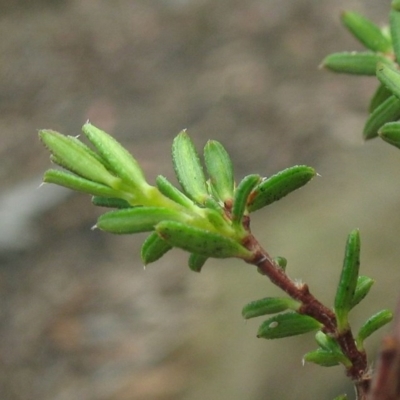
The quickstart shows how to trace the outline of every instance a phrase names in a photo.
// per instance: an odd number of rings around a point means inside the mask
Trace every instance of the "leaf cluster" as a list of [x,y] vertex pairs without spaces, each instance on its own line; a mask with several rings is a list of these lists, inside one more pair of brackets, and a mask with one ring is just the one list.
[[400,99],[400,73],[399,69],[400,57],[400,8],[396,0],[392,4],[389,16],[389,27],[380,28],[374,22],[355,12],[344,11],[341,16],[342,23],[357,40],[366,47],[366,51],[341,52],[328,55],[322,62],[321,66],[335,72],[368,76],[377,76],[379,84],[369,103],[369,116],[364,124],[363,135],[366,140],[379,136],[388,143],[400,148]]
[[150,233],[142,246],[141,254],[144,264],[153,263],[174,247],[180,248],[190,253],[188,264],[193,271],[199,272],[208,257],[220,258],[237,257],[250,262],[254,255],[246,246],[246,241],[250,233],[249,214],[258,210],[280,199],[309,182],[315,175],[314,169],[307,166],[296,166],[288,168],[268,178],[263,178],[257,174],[247,175],[236,185],[230,156],[220,142],[209,140],[204,147],[204,169],[194,145],[186,131],[179,132],[172,143],[172,159],[175,172],[181,189],[174,186],[166,177],[158,175],[154,186],[148,183],[138,163],[118,142],[105,132],[88,123],[81,129],[93,147],[86,145],[76,137],[66,136],[52,130],[42,130],[39,134],[41,140],[51,153],[51,160],[65,170],[51,169],[44,174],[44,182],[53,183],[75,190],[91,194],[94,206],[116,208],[100,216],[95,227],[116,234]]
[[[349,235],[347,240],[343,265],[334,301],[334,309],[337,326],[336,335],[328,334],[324,331],[325,327],[311,316],[299,314],[303,304],[289,297],[268,297],[248,303],[242,310],[242,315],[246,319],[272,314],[276,314],[263,322],[260,326],[258,332],[258,337],[269,339],[283,338],[313,331],[317,331],[315,338],[318,345],[318,349],[305,354],[304,361],[311,362],[327,367],[342,364],[347,368],[351,368],[352,363],[344,353],[338,340],[339,336],[345,334],[350,331],[349,312],[364,299],[369,292],[374,282],[370,277],[359,275],[360,257],[360,237],[359,232],[356,228]],[[374,332],[392,320],[392,312],[388,310],[382,310],[369,318],[361,327],[355,339],[359,352],[364,352],[364,341]]]

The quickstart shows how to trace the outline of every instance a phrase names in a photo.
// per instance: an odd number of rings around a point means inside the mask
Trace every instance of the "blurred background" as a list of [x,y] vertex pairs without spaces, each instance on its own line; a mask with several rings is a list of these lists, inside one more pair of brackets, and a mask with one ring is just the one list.
[[[255,338],[261,319],[244,323],[240,313],[245,302],[281,293],[249,266],[233,260],[208,261],[200,275],[189,272],[184,252],[174,251],[144,270],[140,260],[141,236],[114,236],[91,229],[102,210],[93,208],[89,197],[49,185],[39,188],[42,174],[50,165],[48,152],[38,143],[37,130],[46,127],[77,136],[86,119],[112,134],[138,158],[150,182],[161,173],[173,179],[170,152],[172,138],[185,127],[201,151],[207,139],[221,140],[232,156],[237,178],[255,172],[268,176],[287,166],[304,163],[315,167],[320,175],[303,189],[258,213],[252,224],[253,231],[271,254],[288,257],[288,275],[307,282],[318,298],[331,307],[342,261],[346,236],[354,227],[360,227],[362,240],[362,273],[377,279],[371,294],[352,315],[355,330],[369,316],[382,308],[395,308],[400,280],[399,183],[396,173],[400,165],[400,152],[376,139],[364,144],[361,137],[368,101],[376,85],[375,79],[341,77],[317,68],[328,53],[362,48],[339,24],[341,9],[355,10],[385,25],[391,1],[355,0],[246,0],[46,0],[30,1],[0,2],[0,132],[1,182],[0,205],[0,398],[6,400],[201,400],[328,399],[351,389],[341,367],[326,369],[301,363],[303,353],[316,348],[312,334],[274,342]],[[379,333],[367,342],[372,361],[379,345]]]

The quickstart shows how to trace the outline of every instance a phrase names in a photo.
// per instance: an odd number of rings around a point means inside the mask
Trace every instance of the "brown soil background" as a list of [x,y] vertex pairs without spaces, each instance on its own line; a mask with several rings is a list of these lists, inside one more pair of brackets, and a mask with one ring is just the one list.
[[[0,398],[6,400],[194,400],[329,399],[350,388],[340,367],[325,369],[300,363],[304,353],[316,347],[312,335],[271,342],[255,338],[258,321],[244,323],[239,312],[246,302],[280,292],[248,266],[236,261],[208,261],[201,274],[191,274],[186,266],[186,255],[176,250],[144,271],[139,254],[142,237],[117,237],[90,229],[101,211],[93,208],[88,197],[48,186],[38,189],[42,172],[49,167],[48,155],[37,140],[37,129],[50,128],[76,136],[87,119],[117,137],[143,165],[150,182],[160,173],[172,177],[170,146],[174,135],[186,127],[200,149],[209,138],[221,141],[232,155],[238,179],[253,171],[267,176],[287,166],[304,163],[314,166],[321,176],[302,190],[259,213],[253,220],[253,230],[272,254],[287,256],[289,275],[304,280],[325,303],[331,306],[347,233],[356,226],[362,230],[362,273],[377,279],[371,295],[353,314],[355,331],[368,316],[382,308],[394,308],[400,280],[399,198],[398,171],[400,152],[377,140],[363,144],[361,135],[368,99],[376,84],[375,79],[340,77],[317,69],[320,62],[329,52],[360,49],[360,45],[339,25],[340,10],[353,8],[383,25],[391,1],[231,0],[145,0],[139,1],[45,0],[30,2],[0,2],[0,188]],[[378,334],[368,342],[372,361],[380,340]]]

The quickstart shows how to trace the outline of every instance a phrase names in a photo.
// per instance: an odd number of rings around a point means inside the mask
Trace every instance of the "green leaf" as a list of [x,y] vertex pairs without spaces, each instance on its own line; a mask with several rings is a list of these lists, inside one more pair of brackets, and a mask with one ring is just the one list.
[[252,259],[252,253],[244,247],[238,242],[230,238],[224,236],[217,233],[195,227],[183,223],[171,221],[163,221],[156,226],[156,230],[161,237],[174,247],[177,247],[192,253],[198,254],[207,257],[222,258],[237,257],[246,260]]
[[240,182],[235,191],[232,212],[232,220],[233,226],[237,228],[242,226],[242,222],[248,201],[249,196],[251,192],[260,181],[261,177],[258,175],[254,174],[247,176]]
[[234,188],[234,179],[232,163],[228,153],[222,145],[222,144],[214,140],[209,140],[204,147],[204,158],[211,185],[218,198],[223,202],[229,201],[233,198]]
[[201,255],[193,253],[191,253],[189,259],[188,264],[190,269],[195,272],[201,272],[201,270],[208,258],[209,257]]
[[105,231],[118,234],[128,234],[152,231],[157,224],[165,220],[182,220],[182,217],[180,213],[176,211],[161,207],[136,207],[132,208],[108,212],[99,217],[96,226],[98,228]]
[[264,315],[277,313],[280,312],[288,310],[286,309],[298,310],[302,304],[290,298],[280,297],[267,297],[262,299],[251,302],[244,306],[242,310],[242,316],[246,319],[248,319]]
[[88,146],[82,142],[79,138],[79,136],[72,136],[68,135],[67,138],[78,146],[84,151],[87,153],[88,153],[93,157],[95,158],[108,169],[106,164],[106,160],[103,159],[100,154],[99,154],[94,151]]
[[355,228],[349,235],[347,240],[345,254],[342,271],[336,293],[334,305],[336,317],[337,317],[338,330],[340,333],[349,329],[348,318],[348,313],[351,308],[357,283],[360,261],[360,239],[359,230]]
[[223,205],[214,198],[210,196],[206,198],[204,202],[204,207],[206,207],[208,209],[215,211],[219,216],[223,216],[225,212]]
[[357,13],[353,12],[346,11],[342,13],[341,18],[342,22],[348,29],[364,46],[373,51],[385,53],[391,51],[391,43],[385,35],[383,35],[381,30],[378,26],[368,19]]
[[322,324],[317,321],[313,318],[308,316],[299,314],[295,312],[286,312],[288,313],[279,314],[268,319],[261,325],[258,331],[257,337],[269,339],[274,339],[297,335],[298,335],[322,328]]
[[146,239],[141,248],[141,257],[144,264],[146,265],[156,261],[161,258],[164,254],[174,247],[172,246],[162,239],[159,236],[156,232],[152,232]]
[[309,352],[307,357],[305,357],[304,361],[308,361],[316,363],[323,366],[331,366],[338,365],[340,362],[348,368],[353,364],[350,361],[343,353],[337,341],[332,337],[326,334],[321,331],[318,331],[315,337],[317,342],[320,347],[317,351]]
[[247,208],[248,208],[249,212],[253,212],[266,206],[282,198],[293,191],[303,186],[311,180],[316,174],[315,170],[310,167],[302,165],[297,165],[286,169],[264,180],[254,189],[249,197]]
[[343,364],[348,367],[351,366],[350,360],[341,353],[336,353],[321,349],[317,349],[317,350],[306,353],[302,359],[306,362],[312,362],[321,366],[328,367],[337,366],[335,365]]
[[332,337],[326,334],[321,331],[318,331],[315,336],[316,341],[320,347],[324,350],[331,352],[341,352],[341,350],[336,340]]
[[363,133],[364,139],[368,140],[373,138],[377,136],[379,130],[385,123],[394,121],[400,118],[400,100],[395,96],[393,95],[389,97],[382,103],[371,113],[366,122],[364,128]]
[[369,292],[374,282],[375,281],[366,276],[359,276],[357,280],[357,283],[354,295],[351,304],[351,308],[355,307],[355,306],[363,300]]
[[[232,228],[230,224],[230,220],[225,216],[221,207],[219,206],[216,208],[210,208],[214,205],[218,205],[212,202],[206,201],[206,207],[207,207],[204,211],[204,216],[216,231],[223,235],[227,236],[231,236],[233,232]],[[197,225],[202,228],[208,229],[207,227]]]
[[400,122],[391,122],[384,124],[380,129],[378,133],[381,138],[385,141],[394,146],[398,148],[400,148]]
[[140,188],[142,191],[148,189],[149,186],[146,181],[142,171],[138,163],[127,150],[123,147],[111,136],[89,123],[87,123],[83,126],[82,130],[85,135],[95,147],[104,160],[106,160],[108,166],[115,175],[136,188]]
[[376,90],[372,98],[371,99],[369,106],[369,112],[371,113],[381,104],[389,97],[393,94],[392,93],[385,85],[381,84],[380,84]]
[[103,164],[99,161],[97,157],[93,156],[91,151],[86,151],[84,146],[77,144],[77,141],[73,138],[62,135],[60,133],[50,130],[40,130],[39,136],[44,145],[52,152],[54,161],[66,169],[88,180],[106,185],[112,187],[116,186],[120,180],[109,172]]
[[109,197],[98,196],[94,196],[92,199],[92,203],[96,206],[102,207],[113,208],[121,209],[128,208],[132,208],[132,207],[128,202],[124,200],[119,198]]
[[356,341],[358,349],[361,350],[363,349],[363,342],[373,333],[388,323],[393,319],[393,313],[389,310],[381,310],[381,311],[372,316],[364,323],[359,332],[356,338]]
[[174,139],[172,147],[172,155],[175,172],[179,182],[188,197],[198,204],[202,205],[208,196],[205,177],[199,158],[193,143],[186,131],[181,131]]
[[392,3],[392,9],[389,14],[390,27],[390,31],[392,40],[392,44],[394,52],[397,62],[399,62],[400,60],[400,12],[395,9]]
[[400,98],[400,72],[395,68],[391,66],[380,63],[377,66],[376,75],[383,85],[384,85],[398,98]]
[[377,65],[379,62],[384,63],[391,63],[391,61],[382,55],[371,52],[343,52],[339,53],[335,53],[327,56],[322,62],[321,66],[334,72],[360,75],[375,76]]
[[110,197],[120,194],[116,191],[100,183],[97,183],[73,174],[68,172],[57,170],[51,169],[46,171],[43,178],[43,182],[56,184],[73,190],[99,196]]
[[187,196],[174,186],[163,176],[159,175],[156,179],[156,185],[160,192],[164,195],[170,199],[183,206],[190,209],[193,208],[194,203]]

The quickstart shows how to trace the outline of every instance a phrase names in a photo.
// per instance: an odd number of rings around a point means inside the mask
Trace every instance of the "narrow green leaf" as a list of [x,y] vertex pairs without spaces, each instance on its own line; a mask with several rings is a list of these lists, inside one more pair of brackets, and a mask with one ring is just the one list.
[[103,159],[107,160],[107,165],[113,172],[117,176],[134,187],[144,190],[148,188],[149,186],[146,181],[142,171],[139,165],[129,152],[116,141],[113,137],[89,123],[87,123],[81,128],[84,134],[95,147]]
[[339,353],[342,351],[341,350],[336,340],[332,337],[326,334],[321,331],[318,331],[315,336],[316,341],[321,348],[326,351]]
[[370,317],[363,325],[360,329],[356,339],[356,342],[359,349],[363,349],[363,343],[365,340],[367,338],[376,331],[388,323],[393,319],[393,313],[389,310],[381,310],[381,311]]
[[73,138],[61,134],[51,130],[40,130],[39,136],[45,147],[49,149],[53,155],[53,160],[66,169],[78,175],[91,181],[114,187],[120,180],[120,179],[111,174],[106,168],[98,159],[97,157],[93,156],[91,151],[89,152]]
[[160,192],[167,197],[179,204],[190,209],[193,208],[194,203],[187,196],[174,186],[163,176],[159,175],[156,179],[156,185]]
[[240,182],[235,191],[232,212],[232,222],[234,227],[242,227],[242,220],[245,213],[248,200],[250,193],[261,180],[261,176],[254,174],[247,176]]
[[132,208],[132,206],[125,200],[119,198],[109,197],[98,196],[94,196],[92,199],[92,203],[96,206],[110,208],[124,209],[125,208]]
[[302,359],[306,362],[311,362],[321,366],[328,367],[337,366],[335,365],[343,364],[346,366],[351,366],[351,362],[341,353],[336,353],[321,349],[317,349],[317,350],[306,353]]
[[366,276],[359,276],[357,281],[357,285],[355,291],[351,304],[351,308],[355,307],[355,306],[363,300],[369,292],[374,282],[375,281]]
[[234,179],[232,163],[228,153],[222,145],[222,144],[214,140],[209,140],[204,147],[204,157],[205,163],[212,187],[219,199],[223,202],[225,202],[233,198],[234,188]]
[[223,258],[236,257],[248,260],[252,258],[252,253],[244,247],[239,242],[214,232],[209,231],[178,222],[170,221],[163,221],[156,226],[156,230],[161,237],[173,246],[180,248],[189,252],[201,255],[206,257]]
[[225,211],[222,204],[213,197],[210,196],[206,198],[204,202],[204,206],[209,209],[212,210],[216,211],[218,214],[222,216],[223,215]]
[[68,172],[58,170],[50,169],[45,172],[43,179],[44,183],[51,183],[71,189],[77,191],[94,195],[108,197],[114,197],[121,193],[119,193],[116,191],[100,183],[97,183],[73,174]]
[[195,272],[201,272],[201,270],[208,258],[209,257],[201,255],[193,253],[191,253],[189,258],[188,263],[190,269]]
[[215,199],[213,200],[219,203],[224,204],[224,202],[220,199],[219,195],[215,189],[211,182],[211,179],[207,179],[206,184],[207,189],[209,197]]
[[357,283],[360,260],[360,239],[359,230],[355,228],[349,235],[347,240],[345,254],[342,271],[336,293],[334,305],[336,317],[337,317],[338,331],[342,332],[348,329],[349,327],[347,316],[352,304]]
[[165,253],[172,249],[172,246],[162,239],[159,236],[156,232],[152,232],[146,239],[141,248],[141,257],[144,264],[145,265],[149,264],[156,261],[162,257]]
[[390,30],[392,40],[392,44],[394,52],[397,62],[399,62],[400,60],[400,12],[395,9],[398,7],[393,7],[393,3],[392,5],[392,9],[389,14]]
[[385,141],[394,146],[398,148],[400,148],[400,122],[390,122],[385,124],[380,128],[378,133],[381,138]]
[[84,143],[79,139],[79,136],[73,136],[67,135],[67,138],[71,141],[72,141],[84,151],[87,153],[88,153],[93,157],[95,158],[108,169],[106,164],[106,160],[103,159],[100,154],[97,153],[92,149]]
[[264,315],[278,313],[289,309],[294,310],[298,310],[302,304],[290,298],[280,297],[267,297],[262,299],[251,302],[244,306],[242,310],[242,316],[246,319],[248,319]]
[[380,63],[377,66],[376,74],[381,83],[387,87],[397,98],[400,98],[400,73],[397,69],[392,66],[387,65]]
[[268,319],[259,328],[257,337],[269,339],[274,339],[297,335],[298,335],[322,328],[322,324],[317,321],[313,318],[305,315],[301,315],[295,312],[286,312],[288,313],[279,314]]
[[[387,24],[382,26],[381,29],[382,34],[386,37],[388,41],[392,44],[392,40],[390,30],[390,26]],[[390,57],[389,58],[393,59],[393,48],[392,48],[390,53],[392,54],[388,56]]]
[[369,112],[371,113],[381,104],[389,97],[393,94],[392,93],[385,85],[381,84],[380,84],[376,90],[372,98],[371,99],[369,106]]
[[343,52],[341,53],[335,53],[327,56],[322,62],[321,66],[334,72],[361,75],[373,76],[375,75],[378,62],[385,63],[391,63],[391,61],[384,56],[373,52]]
[[[227,233],[228,237],[231,231],[231,227],[228,223],[228,220],[223,216],[225,215],[221,212],[221,208],[218,209],[208,208],[205,211],[205,215],[207,219],[211,224],[214,228],[222,234]],[[225,231],[228,227],[229,232]],[[206,202],[207,206],[209,203]]]
[[248,208],[249,212],[253,212],[282,198],[291,192],[303,186],[311,180],[316,174],[315,170],[310,167],[302,165],[294,166],[281,171],[274,175],[262,181],[253,191],[249,197],[247,208]]
[[368,140],[373,138],[378,135],[378,131],[385,123],[394,121],[400,118],[400,100],[395,96],[393,95],[389,97],[382,103],[371,113],[366,122],[364,128],[363,133],[364,139]]
[[368,19],[358,13],[346,11],[342,13],[341,18],[342,22],[348,29],[364,46],[373,51],[385,53],[391,51],[391,43],[386,36],[383,35],[381,30],[378,26]]
[[196,150],[192,141],[184,129],[174,139],[172,147],[172,155],[175,172],[179,182],[189,198],[201,205],[203,204],[208,195],[204,173]]
[[109,232],[119,234],[128,234],[152,231],[156,225],[162,221],[182,220],[182,216],[176,211],[161,207],[135,207],[132,208],[108,212],[99,217],[96,226],[100,229]]

